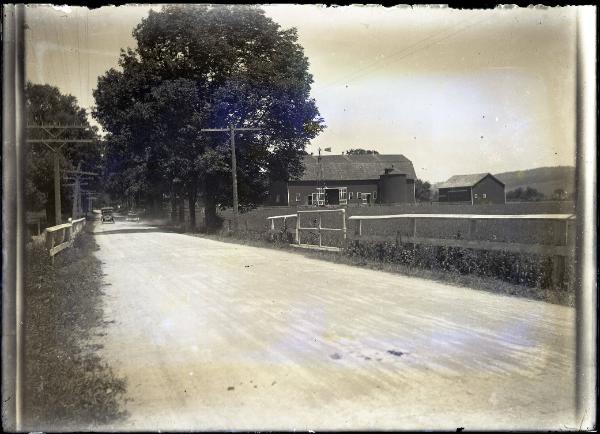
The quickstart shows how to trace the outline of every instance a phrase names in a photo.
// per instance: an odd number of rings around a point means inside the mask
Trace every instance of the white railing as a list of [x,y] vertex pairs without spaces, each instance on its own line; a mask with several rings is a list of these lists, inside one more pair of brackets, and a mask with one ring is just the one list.
[[[322,231],[337,231],[342,232],[343,239],[346,240],[347,233],[346,226],[345,209],[313,209],[309,210],[300,210],[295,214],[283,215],[267,217],[270,222],[270,230],[275,231],[275,221],[283,218],[283,227],[286,228],[286,220],[292,218],[296,218],[296,225],[294,245],[298,247],[317,248],[327,250],[331,250],[340,251],[338,247],[323,246],[322,239]],[[331,228],[322,226],[322,214],[327,212],[337,212],[342,214],[342,228]],[[318,231],[319,242],[318,246],[309,244],[302,244],[300,235],[301,231],[314,231]],[[312,214],[318,214],[316,221],[317,226],[313,227],[302,227],[300,224],[300,214]]]
[[73,231],[74,235],[75,235],[82,231],[85,225],[86,219],[84,218],[79,218],[81,219],[74,220],[71,222],[73,226]]
[[81,218],[68,223],[63,224],[46,228],[44,232],[45,234],[45,241],[46,247],[49,252],[49,254],[52,258],[57,254],[68,247],[71,246],[77,234],[79,234],[85,225],[85,218]]
[[275,230],[275,220],[283,219],[283,224],[285,228],[287,218],[298,218],[297,214],[289,214],[291,215],[287,215],[275,216],[267,217],[267,220],[270,220],[270,228],[271,230]]
[[[575,214],[538,214],[516,215],[454,214],[397,214],[395,215],[356,215],[348,218],[358,222],[352,238],[357,241],[389,241],[394,240],[395,236],[385,235],[362,235],[362,221],[397,219],[408,219],[411,225],[408,236],[396,237],[397,242],[412,244],[423,244],[435,246],[454,247],[487,250],[506,251],[524,254],[535,254],[553,257],[553,280],[558,281],[563,278],[565,271],[565,257],[573,255],[573,250],[570,245],[568,237],[569,230],[568,223],[575,220]],[[474,238],[478,220],[532,220],[553,221],[557,224],[553,238],[549,244],[505,242],[478,240]],[[469,228],[465,239],[429,238],[417,236],[417,219],[446,219],[469,220]]]
[[[301,231],[306,230],[312,231],[317,230],[318,232],[319,242],[318,247],[323,249],[322,240],[322,231],[341,231],[344,240],[346,240],[347,232],[346,228],[346,224],[345,209],[325,209],[323,210],[312,210],[298,211],[298,217],[296,223],[296,242],[298,246],[302,246],[301,239],[300,235]],[[337,212],[341,213],[342,217],[342,228],[330,228],[322,226],[322,214],[327,212]],[[318,213],[317,226],[315,227],[301,227],[300,222],[300,215],[306,213]],[[334,249],[339,250],[339,248],[332,247],[329,249]]]

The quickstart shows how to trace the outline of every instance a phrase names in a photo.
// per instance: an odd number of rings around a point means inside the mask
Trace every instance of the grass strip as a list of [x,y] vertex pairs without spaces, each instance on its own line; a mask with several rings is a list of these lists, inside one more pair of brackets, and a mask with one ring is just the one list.
[[105,425],[122,419],[127,416],[121,409],[126,387],[125,380],[117,377],[97,353],[101,346],[93,341],[101,335],[104,324],[102,308],[102,275],[101,262],[92,254],[98,248],[91,233],[90,224],[75,240],[73,246],[57,254],[54,266],[42,245],[28,245],[25,280],[26,320],[25,324],[26,360],[24,406],[26,431],[56,431],[93,430],[96,425]]

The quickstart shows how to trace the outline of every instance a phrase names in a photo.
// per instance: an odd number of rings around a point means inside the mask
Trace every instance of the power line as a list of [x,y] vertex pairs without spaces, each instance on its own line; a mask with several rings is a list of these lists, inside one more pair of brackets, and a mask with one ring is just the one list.
[[[416,53],[421,50],[428,48],[452,37],[472,27],[490,19],[491,15],[487,17],[471,23],[432,42],[421,47],[417,47],[424,42],[436,36],[439,36],[448,32],[448,30],[432,35],[419,41],[418,42],[395,53],[391,56],[384,60],[378,60],[364,68],[351,74],[348,79],[341,79],[331,84],[324,87],[324,89],[329,89],[339,82],[344,82],[348,83],[363,77],[368,74],[373,72],[385,65],[404,59]],[[394,58],[404,52],[406,52],[406,54],[398,58]],[[366,75],[362,72],[369,70]]]
[[[79,19],[79,17],[75,16],[75,29],[77,41],[77,50],[78,70],[79,90],[80,96],[83,92],[82,83],[81,69],[80,44]],[[73,9],[73,13],[76,13],[76,9]]]
[[[325,86],[326,88],[337,84],[353,78],[354,76],[363,72],[384,61],[384,59],[377,59],[369,64],[351,73],[345,77],[335,80]],[[441,31],[432,33],[429,36],[399,50],[392,53],[388,58],[389,59],[403,53],[404,52],[413,48],[426,41],[449,31],[449,28]],[[460,26],[462,24],[458,24],[451,27],[451,28],[455,28]]]
[[90,83],[90,54],[91,52],[89,44],[89,7],[86,10],[86,38],[87,60],[87,73],[86,90],[87,88],[86,97],[86,106],[90,107],[89,95]]

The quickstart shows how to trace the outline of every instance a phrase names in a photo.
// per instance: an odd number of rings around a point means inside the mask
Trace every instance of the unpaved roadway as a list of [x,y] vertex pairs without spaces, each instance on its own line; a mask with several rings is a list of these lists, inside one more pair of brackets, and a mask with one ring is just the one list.
[[297,253],[239,245],[167,232],[139,223],[118,222],[113,225],[97,225],[96,238],[107,284],[104,305],[107,327],[101,355],[128,383],[127,421],[104,429],[127,430],[276,430],[456,428],[573,429],[575,336],[573,308],[509,297],[424,280],[316,260]]

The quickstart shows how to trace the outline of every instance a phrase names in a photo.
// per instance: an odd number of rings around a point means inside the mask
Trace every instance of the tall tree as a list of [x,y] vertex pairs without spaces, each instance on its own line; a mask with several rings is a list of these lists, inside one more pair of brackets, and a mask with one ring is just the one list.
[[216,209],[232,203],[229,137],[227,133],[202,133],[201,128],[223,128],[229,125],[260,127],[260,133],[236,134],[236,147],[240,204],[242,208],[255,206],[264,200],[269,180],[285,180],[299,176],[303,170],[301,161],[306,145],[325,127],[314,100],[310,96],[312,77],[308,72],[309,63],[298,43],[296,29],[283,30],[257,7],[245,6],[168,5],[159,12],[152,12],[132,31],[138,47],[121,51],[120,70],[112,69],[100,78],[94,94],[97,106],[94,116],[112,136],[108,147],[109,159],[123,190],[135,184],[137,190],[148,195],[164,194],[185,195],[190,203],[190,221],[194,223],[196,197],[202,198],[205,208],[205,225],[213,229],[218,223]]
[[536,189],[529,186],[527,186],[526,189],[519,187],[506,193],[507,200],[512,201],[539,201],[545,198],[544,194],[540,192]]
[[[89,125],[85,110],[78,106],[76,98],[70,95],[62,94],[58,88],[48,85],[34,84],[29,81],[26,85],[26,98],[27,120],[29,126],[54,125],[81,125],[87,129],[78,129],[66,130],[61,133],[60,138],[71,139],[97,139],[97,128]],[[26,206],[29,211],[46,210],[47,221],[54,222],[54,180],[53,151],[41,143],[35,143],[28,147],[28,156],[26,160]],[[81,161],[83,170],[99,172],[102,167],[101,148],[92,144],[76,144],[64,145],[60,150],[60,159],[61,169],[65,170],[74,169]],[[62,212],[68,212],[71,202],[71,192],[62,186],[61,193]],[[28,138],[33,139],[48,138],[48,132],[41,129],[28,129]],[[57,148],[60,144],[51,145]]]
[[415,182],[415,197],[417,201],[422,202],[428,202],[432,200],[431,184],[427,181],[424,181],[418,178]]

